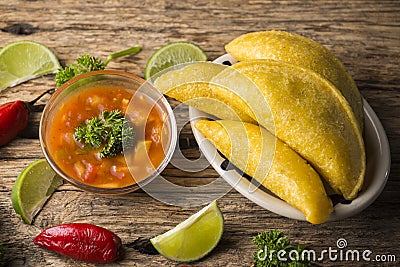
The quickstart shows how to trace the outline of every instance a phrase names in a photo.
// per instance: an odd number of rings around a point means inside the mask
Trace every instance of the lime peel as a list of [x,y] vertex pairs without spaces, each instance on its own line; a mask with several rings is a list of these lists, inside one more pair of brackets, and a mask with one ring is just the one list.
[[217,245],[222,237],[224,225],[224,221],[222,213],[218,206],[217,200],[213,202],[172,229],[161,235],[155,237],[150,240],[153,245],[158,252],[165,257],[171,260],[181,262],[189,262],[199,260],[211,252]]
[[8,87],[11,87],[21,83],[47,74],[56,73],[61,66],[55,54],[46,46],[40,43],[32,41],[23,40],[9,43],[0,50],[0,91]]

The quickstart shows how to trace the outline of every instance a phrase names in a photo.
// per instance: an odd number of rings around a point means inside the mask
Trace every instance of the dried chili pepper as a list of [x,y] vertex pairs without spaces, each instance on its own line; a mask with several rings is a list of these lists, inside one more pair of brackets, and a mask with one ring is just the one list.
[[108,263],[116,260],[122,255],[122,246],[121,239],[114,233],[104,228],[90,224],[84,223],[72,223],[68,224],[64,224],[52,227],[45,230],[34,238],[33,242],[37,245],[55,252],[62,255],[75,259],[93,263]]
[[16,102],[11,102],[4,104],[0,106],[0,146],[4,145],[10,141],[22,131],[27,126],[28,122],[29,110],[25,102],[21,101],[14,101]]
[[29,102],[19,101],[21,100],[6,103],[0,106],[0,147],[8,143],[25,129],[28,124],[29,115],[30,111],[38,111],[43,110],[44,105],[34,105],[41,97],[48,93],[52,93],[55,89],[50,89],[40,95],[40,96]]

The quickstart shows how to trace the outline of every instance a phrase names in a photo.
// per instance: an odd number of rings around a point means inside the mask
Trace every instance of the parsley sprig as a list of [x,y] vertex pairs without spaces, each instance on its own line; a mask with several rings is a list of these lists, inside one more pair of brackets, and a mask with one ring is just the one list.
[[[278,230],[272,230],[268,232],[262,232],[253,238],[253,243],[258,246],[258,250],[254,254],[254,266],[257,267],[306,267],[311,266],[309,259],[302,259],[302,253],[306,247],[303,245],[293,246],[290,242],[288,238],[282,232]],[[286,261],[283,261],[278,258],[278,252],[281,251],[280,253],[284,254]],[[298,255],[300,259],[291,260],[289,255]],[[295,249],[296,253],[288,254]]]
[[86,147],[96,149],[103,146],[99,153],[101,158],[117,156],[123,152],[123,144],[126,147],[132,147],[134,140],[134,133],[133,128],[128,121],[119,110],[115,110],[111,111],[103,111],[99,117],[92,118],[82,123],[75,129],[74,136],[75,139],[80,142]]
[[56,75],[55,79],[57,87],[61,86],[63,84],[72,78],[76,76],[87,72],[99,70],[104,70],[110,61],[113,59],[124,56],[137,53],[141,50],[141,46],[134,46],[134,47],[112,54],[108,56],[105,62],[103,62],[99,59],[95,57],[86,54],[76,59],[76,64],[67,64],[66,68],[61,68]]

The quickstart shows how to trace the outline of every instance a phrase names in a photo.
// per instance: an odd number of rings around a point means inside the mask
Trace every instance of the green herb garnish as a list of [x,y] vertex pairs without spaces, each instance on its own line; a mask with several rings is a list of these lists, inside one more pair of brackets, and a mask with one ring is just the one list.
[[57,87],[61,86],[63,84],[72,78],[76,76],[87,72],[99,70],[104,70],[110,61],[113,59],[124,56],[137,53],[141,50],[141,46],[134,46],[134,47],[112,54],[108,56],[105,62],[102,62],[101,60],[94,57],[86,54],[76,59],[76,64],[67,64],[66,68],[61,68],[56,75],[55,79]]
[[123,144],[128,148],[133,146],[134,140],[134,133],[133,128],[128,121],[119,110],[114,110],[112,111],[103,111],[100,117],[95,117],[82,123],[75,129],[74,138],[89,148],[96,149],[103,145],[104,145],[99,153],[101,158],[117,156],[123,152]]
[[0,267],[3,266],[5,266],[5,252],[4,247],[2,242],[0,240]]
[[254,266],[257,267],[306,267],[311,266],[310,261],[303,254],[305,247],[304,245],[300,245],[296,246],[291,245],[289,240],[281,231],[277,230],[272,230],[268,232],[263,232],[254,237],[253,240],[254,244],[257,245],[258,249],[254,254]]

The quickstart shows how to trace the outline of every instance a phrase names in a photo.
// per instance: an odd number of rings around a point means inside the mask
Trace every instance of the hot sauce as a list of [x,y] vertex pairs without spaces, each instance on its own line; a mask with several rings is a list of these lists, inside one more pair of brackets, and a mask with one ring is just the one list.
[[[133,98],[133,92],[120,87],[110,86],[97,86],[74,94],[62,104],[53,119],[52,124],[47,135],[50,153],[53,159],[67,175],[85,184],[105,188],[118,188],[131,185],[145,178],[157,168],[165,156],[162,145],[163,114],[151,100],[142,93],[136,93]],[[88,148],[74,138],[74,131],[81,123],[98,116],[104,111],[120,110],[133,127],[135,134],[135,140],[132,154],[129,158],[129,169],[124,154],[108,158],[100,158],[99,153],[100,148],[96,149]],[[129,114],[125,114],[129,105],[133,105],[133,109],[129,108]]]

